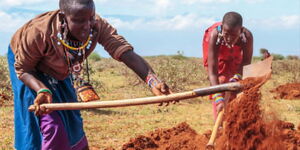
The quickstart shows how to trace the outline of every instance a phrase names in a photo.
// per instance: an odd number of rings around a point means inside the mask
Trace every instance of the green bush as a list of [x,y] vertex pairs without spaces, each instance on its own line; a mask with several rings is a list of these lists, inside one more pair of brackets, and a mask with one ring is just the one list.
[[288,55],[286,58],[290,60],[298,60],[299,58],[299,56],[293,55]]
[[269,51],[265,48],[261,48],[260,50],[260,54],[265,54],[263,53],[267,52]]
[[252,63],[255,62],[262,60],[262,57],[260,56],[253,56],[252,59]]
[[273,56],[273,60],[283,60],[285,57],[283,55],[279,54],[270,54]]
[[89,60],[96,61],[100,61],[101,60],[101,56],[96,52],[92,52],[89,57]]

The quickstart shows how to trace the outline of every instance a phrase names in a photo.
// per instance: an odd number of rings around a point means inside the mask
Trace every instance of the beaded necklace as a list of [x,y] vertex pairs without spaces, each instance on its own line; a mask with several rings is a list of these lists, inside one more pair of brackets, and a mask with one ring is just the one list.
[[222,28],[221,25],[219,26],[217,26],[217,32],[218,30],[216,45],[221,45],[219,44],[227,46],[229,48],[233,48],[234,46],[238,41],[239,40],[240,40],[245,44],[247,41],[244,31],[244,29],[234,43],[230,45],[231,44],[229,44],[224,40],[224,36],[222,32]]
[[[58,45],[62,44],[64,49],[65,56],[68,66],[69,72],[71,73],[72,77],[71,79],[74,86],[74,87],[78,87],[84,84],[89,84],[90,81],[89,76],[89,69],[88,60],[86,57],[86,50],[88,50],[91,48],[92,40],[91,41],[92,37],[93,30],[91,30],[88,38],[84,44],[81,42],[76,41],[66,40],[66,35],[65,33],[63,37],[61,33],[59,33],[57,34],[58,40]],[[82,65],[84,64],[84,60],[85,58],[86,72],[87,78],[87,82],[83,80],[82,72]],[[72,57],[74,61],[74,59],[78,59],[74,62],[72,60]],[[81,64],[80,61],[80,57],[81,59]]]
[[87,40],[82,46],[78,47],[74,47],[68,44],[69,43],[64,41],[66,40],[63,40],[61,35],[59,32],[58,35],[59,40],[63,45],[64,46],[69,49],[71,50],[75,50],[76,51],[81,50],[86,48],[89,49],[92,42],[91,39],[92,34],[91,33]]

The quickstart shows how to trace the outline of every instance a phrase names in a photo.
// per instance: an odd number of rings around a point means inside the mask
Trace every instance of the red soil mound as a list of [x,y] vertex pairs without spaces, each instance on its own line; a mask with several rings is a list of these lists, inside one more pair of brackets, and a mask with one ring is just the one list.
[[146,149],[167,150],[165,149],[172,150],[178,149],[183,150],[194,150],[205,149],[205,145],[208,140],[205,136],[199,135],[192,129],[190,128],[188,124],[184,122],[170,129],[157,129],[154,131],[149,133],[145,136],[141,135],[136,138],[132,139],[127,143],[123,145],[122,149],[125,150],[142,150]]
[[[259,101],[261,97],[261,93],[259,91],[259,87],[265,82],[267,78],[249,78],[241,82],[244,86],[243,93],[229,103],[226,108],[223,124],[223,129],[219,130],[219,135],[217,136],[215,149],[219,150],[241,150],[239,149],[248,150],[253,149],[257,150],[268,149],[276,150],[291,149],[291,150],[300,149],[300,130],[296,131],[295,132],[293,123],[284,122],[279,120],[265,121],[259,106]],[[152,149],[177,150],[181,149],[192,150],[200,150],[205,149],[205,145],[207,144],[211,132],[204,133],[203,135],[199,135],[185,123],[182,123],[175,127],[170,129],[158,129],[153,132],[148,133],[146,136],[139,136],[135,139],[131,139],[128,143],[124,144],[122,149],[127,150]]]
[[270,91],[273,93],[276,93],[277,95],[273,97],[275,98],[278,99],[291,99],[289,100],[296,99],[300,99],[300,83],[289,83],[287,84],[278,86],[278,87]]

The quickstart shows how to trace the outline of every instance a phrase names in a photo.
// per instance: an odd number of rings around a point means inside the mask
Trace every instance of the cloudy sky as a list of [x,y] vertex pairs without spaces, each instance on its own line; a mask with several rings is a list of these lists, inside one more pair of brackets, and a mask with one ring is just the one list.
[[[259,48],[266,48],[273,53],[288,55],[300,55],[300,0],[95,0],[97,13],[108,20],[112,25],[118,29],[118,33],[122,35],[135,47],[135,51],[142,56],[157,55],[167,55],[176,54],[179,50],[184,52],[184,55],[189,56],[202,57],[202,39],[205,29],[215,22],[221,20],[224,14],[229,11],[237,11],[244,17],[244,26],[251,30],[254,36],[254,55],[259,55]],[[0,55],[5,55],[10,39],[14,32],[26,22],[35,16],[43,12],[58,9],[58,0],[0,0]],[[102,56],[107,57],[109,56],[103,49],[100,44],[96,49]]]

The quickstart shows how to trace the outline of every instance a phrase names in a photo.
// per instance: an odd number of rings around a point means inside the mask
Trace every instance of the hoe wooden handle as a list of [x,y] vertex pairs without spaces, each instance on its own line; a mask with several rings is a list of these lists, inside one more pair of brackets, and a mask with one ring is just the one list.
[[[196,97],[195,93],[191,91],[191,92],[180,93],[168,95],[151,97],[141,98],[132,99],[118,100],[104,101],[84,102],[64,103],[59,103],[43,104],[39,106],[51,110],[78,110],[83,109],[100,108],[104,108],[121,107],[139,105],[153,104],[155,103],[170,102],[170,101],[186,99]],[[36,106],[32,105],[29,107],[29,111],[34,111]]]
[[[227,83],[209,87],[196,89],[192,91],[184,92],[167,95],[142,98],[131,99],[119,100],[103,101],[93,102],[89,102],[81,103],[83,102],[71,103],[58,103],[44,104],[40,105],[40,107],[44,107],[45,109],[54,110],[77,110],[81,109],[100,108],[104,108],[121,107],[139,105],[151,104],[158,103],[176,101],[203,96],[211,94],[218,92],[231,91],[235,91],[239,90],[243,87],[240,83],[236,82],[237,83]],[[36,106],[32,105],[28,108],[29,110],[30,111],[34,111]]]
[[[207,149],[214,149],[214,144],[218,130],[218,129],[220,126],[223,120],[224,113],[226,105],[230,99],[232,94],[232,92],[228,91],[226,91],[225,94],[224,98],[225,100],[225,106],[224,104],[223,108],[221,112],[220,111],[218,115],[214,126],[213,129],[210,139],[207,145]],[[224,131],[225,130],[225,126],[223,126]]]
[[219,112],[214,126],[212,132],[211,136],[207,145],[206,144],[207,149],[214,149],[214,144],[217,134],[218,129],[220,126],[223,119],[224,113],[224,108],[223,110]]

